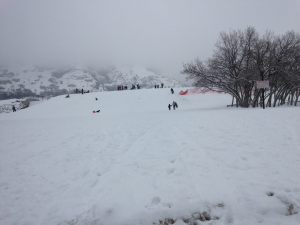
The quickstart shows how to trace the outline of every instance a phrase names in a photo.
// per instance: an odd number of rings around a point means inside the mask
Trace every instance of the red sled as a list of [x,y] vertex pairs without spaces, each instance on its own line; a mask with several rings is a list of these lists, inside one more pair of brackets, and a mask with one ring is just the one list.
[[188,93],[188,89],[184,92],[181,90],[179,94],[180,95],[186,95]]

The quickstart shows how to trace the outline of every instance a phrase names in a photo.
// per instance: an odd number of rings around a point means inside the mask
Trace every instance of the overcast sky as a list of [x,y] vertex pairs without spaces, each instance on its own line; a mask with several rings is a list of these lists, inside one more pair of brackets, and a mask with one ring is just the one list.
[[254,26],[261,35],[267,30],[273,31],[277,34],[283,34],[288,30],[300,31],[300,0],[161,0],[61,0],[0,0],[0,64],[66,65],[79,64],[103,66],[107,65],[128,66],[143,66],[158,70],[163,74],[181,80],[185,80],[180,73],[182,62],[188,62],[197,57],[204,60],[210,57],[220,32],[240,29],[244,30],[249,26]]

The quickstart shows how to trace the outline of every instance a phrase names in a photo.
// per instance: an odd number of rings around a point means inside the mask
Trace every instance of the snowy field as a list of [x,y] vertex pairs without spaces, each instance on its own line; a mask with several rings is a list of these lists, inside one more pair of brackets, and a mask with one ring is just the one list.
[[[279,224],[300,225],[300,107],[289,106],[261,109],[226,108],[231,102],[231,96],[223,94],[195,94],[183,96],[178,95],[180,89],[175,89],[175,94],[171,95],[169,89],[152,89],[148,90],[122,91],[93,93],[82,95],[59,96],[16,112],[0,114],[0,225],[135,225],[172,224],[207,224],[218,225],[229,224],[248,225],[259,224],[274,225]],[[178,103],[178,109],[169,111],[167,105],[173,101]],[[91,112],[100,109],[100,114]]]

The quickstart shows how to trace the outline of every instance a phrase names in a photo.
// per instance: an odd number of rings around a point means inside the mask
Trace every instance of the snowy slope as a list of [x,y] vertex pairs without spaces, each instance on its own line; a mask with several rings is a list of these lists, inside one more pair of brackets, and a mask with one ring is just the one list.
[[12,93],[18,91],[20,92],[26,89],[30,90],[32,93],[37,94],[49,95],[55,93],[74,93],[73,90],[77,88],[92,91],[98,91],[117,90],[117,85],[126,85],[130,88],[133,83],[135,85],[140,84],[142,88],[153,88],[154,84],[159,85],[163,82],[166,87],[184,87],[185,85],[174,79],[166,77],[154,71],[141,67],[111,67],[98,70],[78,65],[76,66],[57,69],[39,68],[33,67],[0,69],[0,93]]
[[[26,224],[35,225],[97,224],[109,225],[157,224],[167,218],[176,220],[176,224],[185,224],[182,219],[199,224],[241,224],[245,225],[262,224],[270,225],[279,224],[297,225],[300,220],[300,150],[300,107],[288,107],[256,109],[226,108],[231,101],[231,96],[223,94],[197,94],[182,96],[178,95],[180,89],[175,89],[175,94],[171,95],[168,89],[101,92],[82,95],[73,95],[68,99],[63,96],[59,96],[14,113],[0,114],[0,225]],[[168,111],[167,104],[176,101],[180,107],[176,110]],[[198,220],[201,215],[209,215],[211,220],[205,222]],[[100,108],[100,113],[91,113]]]

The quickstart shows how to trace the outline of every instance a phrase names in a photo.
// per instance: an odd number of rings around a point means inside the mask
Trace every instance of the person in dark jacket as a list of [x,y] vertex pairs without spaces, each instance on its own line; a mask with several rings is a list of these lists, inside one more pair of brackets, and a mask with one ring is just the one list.
[[70,97],[69,94],[65,97],[68,98]]
[[172,105],[170,103],[168,106],[169,110],[171,110]]
[[174,100],[172,106],[173,104],[173,110],[175,110],[178,106],[176,102]]
[[82,88],[82,90],[82,95],[84,92]]
[[171,93],[174,94],[174,91],[172,87],[171,89]]
[[12,107],[13,112],[16,112],[16,109],[14,105]]

